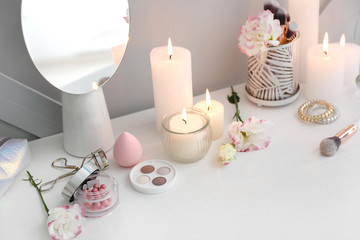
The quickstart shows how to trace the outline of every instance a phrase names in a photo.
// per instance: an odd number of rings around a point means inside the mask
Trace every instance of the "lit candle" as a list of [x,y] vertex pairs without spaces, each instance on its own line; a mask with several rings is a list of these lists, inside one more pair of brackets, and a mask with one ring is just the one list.
[[345,36],[343,33],[340,40],[340,45],[344,52],[345,58],[345,72],[344,79],[345,85],[351,85],[352,87],[356,87],[356,83],[355,78],[359,75],[360,59],[360,46],[354,43],[345,43]]
[[344,77],[344,73],[345,63],[344,56],[339,46],[331,45],[328,44],[328,33],[325,33],[324,40],[323,44],[314,45],[309,48],[307,52],[307,61],[306,88],[306,97],[309,99],[322,99],[332,101],[338,100],[341,96],[343,92]]
[[184,108],[181,110],[167,114],[162,121],[163,130],[161,135],[162,137],[162,144],[165,150],[172,159],[182,162],[193,162],[201,159],[208,151],[211,145],[211,136],[210,119],[208,115],[200,109],[194,108]]
[[224,108],[223,104],[215,100],[211,100],[210,95],[208,89],[206,91],[206,100],[203,100],[195,104],[194,108],[198,108],[202,110],[208,114],[210,118],[210,123],[212,131],[212,140],[214,140],[218,139],[223,135],[224,127]]
[[192,76],[191,65],[191,54],[189,50],[181,47],[172,46],[170,38],[168,40],[168,46],[157,47],[152,50],[150,54],[150,58],[152,75],[154,98],[156,117],[156,124],[159,132],[161,129],[161,121],[165,114],[181,107],[191,107],[193,103]]
[[181,116],[180,114],[174,116],[170,121],[170,130],[174,132],[181,133],[186,133],[193,132],[198,130],[203,126],[201,118],[197,115],[189,113],[188,115],[185,110],[187,109],[183,108]]
[[296,22],[299,26],[300,36],[298,45],[297,49],[297,56],[299,60],[299,78],[303,83],[306,78],[307,57],[306,54],[309,47],[318,43],[319,17],[319,7],[320,5],[319,0],[289,0],[289,12],[291,16],[291,21]]

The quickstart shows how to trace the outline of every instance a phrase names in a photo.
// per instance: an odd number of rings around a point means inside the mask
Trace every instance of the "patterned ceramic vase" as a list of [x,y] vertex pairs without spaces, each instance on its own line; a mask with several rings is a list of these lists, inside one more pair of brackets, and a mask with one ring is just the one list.
[[296,55],[296,46],[299,36],[299,32],[294,36],[293,40],[288,43],[274,47],[269,48],[265,51],[248,58],[248,81],[246,88],[247,93],[253,98],[265,101],[278,101],[290,98],[299,92],[299,85]]

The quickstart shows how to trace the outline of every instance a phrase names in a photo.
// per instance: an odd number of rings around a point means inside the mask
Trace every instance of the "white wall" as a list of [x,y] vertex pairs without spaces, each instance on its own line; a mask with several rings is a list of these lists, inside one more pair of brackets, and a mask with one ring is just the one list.
[[[192,52],[193,83],[194,95],[204,93],[205,89],[215,90],[246,81],[247,75],[247,57],[237,49],[237,39],[239,28],[244,22],[249,13],[255,13],[262,8],[263,0],[129,0],[131,21],[129,44],[122,63],[112,79],[103,87],[111,118],[148,108],[153,106],[153,96],[149,54],[152,48],[162,45],[166,45],[168,36],[172,38],[173,44],[187,48]],[[22,37],[20,15],[21,0],[1,0],[0,5],[0,71],[14,79],[60,102],[60,92],[49,84],[38,72],[33,65],[27,53]],[[321,22],[328,21],[336,23],[339,19],[349,21],[359,16],[360,0],[321,0],[321,9],[334,8],[331,4],[340,3],[349,8],[350,12],[337,11],[330,16],[320,17]],[[341,31],[341,27],[332,27],[320,22],[320,33],[326,28],[334,29],[333,39]],[[346,27],[350,33],[355,27],[354,21],[346,23]],[[287,6],[287,0],[280,0],[282,5]]]
[[247,17],[248,1],[230,0],[225,1],[211,0],[194,1],[190,0],[131,0],[130,5],[131,24],[129,44],[122,63],[112,80],[107,83],[104,90],[111,116],[113,117],[153,106],[153,96],[149,54],[152,48],[167,44],[167,38],[171,36],[173,44],[188,48],[192,53],[193,87],[195,95],[204,93],[206,88],[213,90],[239,83],[246,78],[247,59],[245,55],[241,54],[237,47],[237,39],[239,27]]

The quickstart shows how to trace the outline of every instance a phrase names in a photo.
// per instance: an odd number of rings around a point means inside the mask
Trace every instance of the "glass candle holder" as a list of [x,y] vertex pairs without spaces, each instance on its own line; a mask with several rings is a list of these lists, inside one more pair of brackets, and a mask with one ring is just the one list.
[[[178,110],[167,115],[162,120],[161,140],[166,153],[174,160],[184,163],[189,163],[197,161],[203,158],[210,148],[212,140],[212,134],[210,126],[210,118],[204,111],[194,108],[185,108],[182,110]],[[186,113],[186,119],[183,118],[184,110]]]

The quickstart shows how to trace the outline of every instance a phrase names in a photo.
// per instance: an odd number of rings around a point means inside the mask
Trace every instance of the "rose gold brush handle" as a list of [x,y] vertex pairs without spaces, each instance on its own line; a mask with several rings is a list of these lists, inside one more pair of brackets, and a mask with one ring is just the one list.
[[358,130],[359,125],[357,124],[351,124],[349,125],[345,128],[339,132],[334,136],[338,137],[341,141],[342,144],[344,142],[349,138]]

